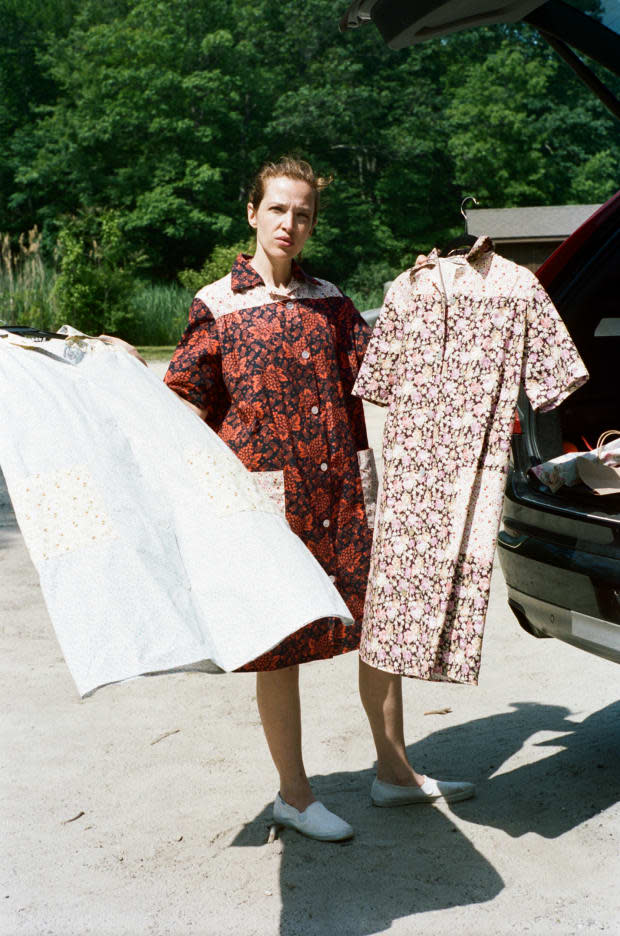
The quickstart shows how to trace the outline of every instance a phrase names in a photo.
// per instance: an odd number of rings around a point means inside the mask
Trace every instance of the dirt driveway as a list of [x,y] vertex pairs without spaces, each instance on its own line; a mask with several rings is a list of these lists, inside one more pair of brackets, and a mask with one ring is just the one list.
[[[551,640],[537,642],[520,631],[507,607],[501,572],[495,574],[479,688],[406,681],[404,689],[411,756],[418,769],[446,779],[468,777],[478,784],[478,798],[449,807],[372,808],[368,794],[373,772],[373,749],[357,695],[355,655],[304,667],[302,681],[306,761],[319,797],[356,826],[357,837],[345,846],[315,843],[288,831],[267,845],[269,808],[277,786],[256,713],[253,677],[184,674],[131,681],[80,701],[55,641],[32,566],[0,491],[0,594],[2,746],[2,879],[0,933],[11,936],[355,936],[389,932],[399,936],[480,936],[619,933],[618,845],[620,837],[620,716],[618,667]],[[381,413],[373,407],[368,416],[373,445],[380,439]]]

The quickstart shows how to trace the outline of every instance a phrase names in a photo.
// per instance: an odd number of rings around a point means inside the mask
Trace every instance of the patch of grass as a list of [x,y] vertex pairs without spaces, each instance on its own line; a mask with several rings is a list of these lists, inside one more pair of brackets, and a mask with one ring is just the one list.
[[174,283],[162,284],[143,282],[138,285],[132,298],[132,307],[133,319],[131,325],[131,334],[123,335],[128,340],[143,347],[164,347],[172,345],[174,348],[187,324],[189,307],[193,297],[192,291]]
[[154,361],[168,361],[172,356],[177,345],[148,346],[138,346],[137,349],[142,356],[147,360]]

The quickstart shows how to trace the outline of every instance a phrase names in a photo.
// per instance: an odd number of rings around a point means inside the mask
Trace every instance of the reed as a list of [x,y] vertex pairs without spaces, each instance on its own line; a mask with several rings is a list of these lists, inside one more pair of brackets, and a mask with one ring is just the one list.
[[[53,287],[58,274],[44,263],[41,254],[41,232],[35,227],[12,242],[8,234],[0,233],[0,323],[25,325],[46,330],[56,330],[70,315],[59,312],[53,298]],[[192,291],[175,283],[165,284],[136,281],[131,301],[132,318],[123,337],[135,344],[154,346],[168,346],[176,344],[187,322],[188,311],[192,296]]]
[[21,233],[16,243],[12,243],[8,234],[0,234],[0,245],[2,265],[0,271],[0,321],[10,324],[21,324],[52,331],[58,324],[51,297],[55,276],[54,272],[46,268],[41,256],[41,234],[36,226],[25,234]]
[[[0,233],[1,264],[0,269],[0,323],[21,324],[52,331],[57,329],[66,319],[71,325],[70,314],[60,312],[53,300],[53,286],[58,274],[44,263],[41,254],[41,232],[35,227],[12,243],[9,235]],[[155,347],[176,345],[187,323],[189,308],[194,292],[189,283],[183,286],[176,283],[153,283],[146,280],[136,280],[130,301],[131,318],[123,330],[122,337],[136,345]],[[369,289],[366,282],[353,282],[346,284],[349,294],[359,309],[380,307],[383,297],[383,288]]]
[[189,307],[193,296],[192,291],[173,283],[159,283],[141,282],[136,285],[131,304],[132,308],[131,334],[122,336],[141,346],[165,346],[176,345],[187,323]]

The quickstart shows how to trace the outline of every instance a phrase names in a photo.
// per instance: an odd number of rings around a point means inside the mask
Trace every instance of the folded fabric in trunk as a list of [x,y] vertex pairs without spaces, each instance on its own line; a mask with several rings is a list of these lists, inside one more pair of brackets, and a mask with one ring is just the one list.
[[555,494],[563,486],[574,486],[582,482],[599,494],[620,493],[620,438],[587,452],[570,452],[533,467],[529,471]]

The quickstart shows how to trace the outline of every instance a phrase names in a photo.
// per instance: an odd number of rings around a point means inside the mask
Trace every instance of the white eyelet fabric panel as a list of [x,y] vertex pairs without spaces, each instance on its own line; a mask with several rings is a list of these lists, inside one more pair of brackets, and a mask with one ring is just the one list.
[[228,459],[221,453],[215,454],[204,449],[186,452],[187,463],[211,504],[215,513],[222,515],[245,510],[255,510],[278,514],[284,516],[284,471],[262,472],[248,472],[241,462],[233,455]]
[[48,474],[39,472],[15,484],[11,492],[13,506],[20,519],[20,525],[24,536],[28,541],[32,557],[43,560],[65,556],[72,551],[93,547],[106,540],[116,539],[118,535],[106,509],[104,499],[86,466],[77,466]]

